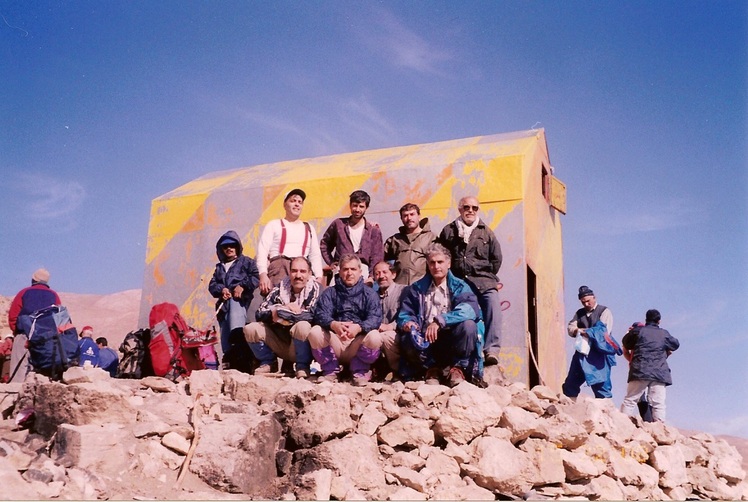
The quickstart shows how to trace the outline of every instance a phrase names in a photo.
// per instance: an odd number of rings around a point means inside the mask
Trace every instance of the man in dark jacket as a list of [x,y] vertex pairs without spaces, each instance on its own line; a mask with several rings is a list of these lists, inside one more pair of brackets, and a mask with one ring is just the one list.
[[[218,239],[216,246],[216,253],[219,260],[215,267],[214,273],[209,285],[209,291],[212,296],[217,299],[216,307],[219,311],[218,318],[221,330],[221,348],[224,355],[228,352],[232,345],[236,343],[245,343],[242,330],[247,320],[247,310],[251,302],[254,290],[259,285],[259,275],[255,260],[242,254],[243,247],[237,233],[230,229]],[[235,329],[239,332],[232,335]]]
[[364,284],[360,259],[354,253],[341,256],[339,263],[340,269],[339,277],[333,286],[326,289],[320,295],[314,315],[314,324],[308,337],[315,360],[319,363],[325,380],[336,381],[341,364],[349,365],[355,385],[365,385],[371,378],[370,366],[379,356],[382,343],[381,335],[378,329],[382,322],[382,311],[379,298],[376,292]]
[[291,259],[290,276],[282,279],[279,285],[272,289],[258,309],[255,315],[257,321],[246,325],[243,330],[245,338],[260,365],[255,369],[254,374],[267,374],[277,370],[277,357],[296,364],[296,378],[307,378],[310,374],[310,366],[312,355],[308,340],[313,314],[320,292],[320,285],[312,275],[310,262],[307,258],[301,256]]
[[427,251],[428,274],[405,290],[401,297],[401,305],[397,319],[401,355],[400,372],[404,380],[420,377],[425,370],[426,383],[438,384],[446,372],[446,384],[453,387],[466,380],[466,375],[474,382],[482,379],[482,361],[477,349],[481,347],[483,328],[480,308],[475,294],[466,282],[454,276],[450,271],[450,252],[440,244],[433,244]]
[[408,203],[401,207],[399,211],[401,220],[403,224],[397,233],[389,237],[384,244],[384,260],[393,261],[397,275],[395,280],[398,284],[409,285],[420,279],[426,274],[427,266],[426,251],[431,244],[435,242],[437,237],[430,229],[428,218],[420,219],[420,208],[416,204]]
[[373,283],[372,272],[374,265],[383,260],[384,253],[382,235],[378,225],[370,223],[364,216],[369,206],[371,199],[368,193],[362,190],[355,190],[349,197],[350,216],[334,220],[328,227],[320,241],[320,251],[325,262],[335,270],[339,258],[346,254],[356,254],[362,264],[364,282]]
[[32,273],[31,286],[23,289],[15,296],[9,309],[8,316],[9,325],[15,336],[11,354],[10,371],[16,373],[11,382],[22,382],[30,369],[30,365],[26,356],[28,335],[18,323],[19,316],[29,315],[43,308],[61,304],[59,295],[48,286],[50,275],[46,269],[41,268]]
[[648,400],[652,410],[652,418],[656,421],[664,422],[666,415],[666,386],[672,384],[671,372],[667,360],[668,356],[679,347],[679,341],[666,330],[659,327],[661,315],[658,310],[653,309],[646,311],[645,326],[632,328],[622,339],[622,345],[633,353],[629,369],[627,393],[620,410],[630,416],[636,416],[638,412],[637,403],[646,390]]
[[501,328],[502,318],[499,291],[501,287],[497,275],[502,262],[501,247],[493,231],[478,217],[479,205],[477,197],[467,196],[460,199],[458,206],[460,217],[444,227],[440,234],[438,241],[451,252],[451,269],[455,276],[464,280],[470,285],[477,297],[482,311],[485,324],[485,365],[498,365],[501,345]]

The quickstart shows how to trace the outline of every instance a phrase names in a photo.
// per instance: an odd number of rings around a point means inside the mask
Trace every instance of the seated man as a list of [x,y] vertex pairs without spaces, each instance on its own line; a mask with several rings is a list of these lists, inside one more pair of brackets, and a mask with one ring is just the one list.
[[272,289],[258,309],[255,315],[257,321],[244,326],[244,336],[254,355],[259,360],[260,366],[255,369],[254,374],[266,374],[277,370],[277,357],[296,363],[296,378],[305,378],[309,376],[312,357],[311,349],[308,340],[314,309],[319,296],[320,286],[312,275],[310,263],[307,258],[300,256],[293,259],[290,264],[290,276],[283,279],[278,286]]
[[397,320],[399,330],[398,339],[401,353],[400,366],[401,377],[406,380],[418,377],[426,370],[426,382],[437,385],[447,372],[446,382],[451,388],[464,381],[466,373],[472,381],[482,381],[482,346],[483,326],[480,307],[476,295],[466,282],[454,276],[450,271],[450,252],[440,244],[432,244],[427,251],[428,274],[406,289],[401,298],[401,306]]
[[104,337],[97,337],[96,342],[99,349],[99,366],[104,370],[108,372],[112,378],[117,376],[119,361],[118,353],[113,349],[108,346],[108,340]]
[[400,305],[400,298],[406,286],[396,283],[394,266],[385,261],[381,261],[374,266],[373,275],[379,287],[378,292],[382,308],[383,319],[379,329],[382,339],[382,350],[386,359],[386,367],[377,363],[375,369],[378,377],[383,378],[391,371],[397,375],[399,364],[399,347],[396,342],[397,316]]
[[340,270],[338,279],[332,287],[325,289],[320,296],[314,315],[314,324],[308,336],[314,358],[320,364],[324,380],[336,380],[341,364],[349,365],[355,385],[363,385],[371,379],[370,365],[379,357],[382,341],[378,329],[382,321],[382,314],[379,297],[373,290],[364,284],[360,259],[355,254],[344,254],[339,261]]
[[77,354],[79,366],[87,366],[96,367],[100,365],[99,354],[99,348],[93,339],[93,328],[90,326],[84,326],[79,334],[80,338],[78,342],[78,350]]

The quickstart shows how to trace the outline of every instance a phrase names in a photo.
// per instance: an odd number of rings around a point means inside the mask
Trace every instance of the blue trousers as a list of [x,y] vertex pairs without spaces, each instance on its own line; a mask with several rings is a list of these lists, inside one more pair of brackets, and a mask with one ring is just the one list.
[[501,347],[501,331],[502,317],[501,304],[498,289],[492,288],[482,293],[477,293],[478,301],[482,311],[485,327],[484,348],[484,352],[498,355]]
[[221,335],[221,347],[224,355],[227,353],[231,345],[230,340],[230,335],[233,330],[237,329],[243,329],[247,320],[247,308],[233,298],[231,298],[225,302],[224,307],[225,315],[220,323]]
[[[578,358],[573,357],[566,379],[561,387],[564,394],[569,397],[576,397],[580,394],[581,387],[586,381],[585,375]],[[590,385],[594,395],[597,398],[612,398],[612,383],[609,376],[604,381]]]

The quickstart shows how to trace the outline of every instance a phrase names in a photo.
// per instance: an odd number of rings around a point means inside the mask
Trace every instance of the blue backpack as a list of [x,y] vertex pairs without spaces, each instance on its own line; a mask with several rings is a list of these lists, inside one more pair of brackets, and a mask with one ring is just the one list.
[[78,347],[78,338],[77,329],[73,326],[66,307],[58,305],[54,305],[36,311],[29,315],[19,316],[19,326],[28,336],[29,361],[34,371],[55,379],[60,379],[66,369],[77,364],[75,360]]

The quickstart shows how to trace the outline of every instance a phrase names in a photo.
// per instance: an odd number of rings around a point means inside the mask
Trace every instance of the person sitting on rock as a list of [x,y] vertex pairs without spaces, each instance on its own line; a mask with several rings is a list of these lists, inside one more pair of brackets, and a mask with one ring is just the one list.
[[314,358],[320,365],[325,380],[335,381],[340,370],[340,364],[348,365],[355,385],[363,385],[370,381],[371,375],[370,366],[379,356],[382,343],[379,327],[382,321],[382,313],[379,296],[370,287],[366,286],[362,277],[361,260],[354,254],[344,254],[339,261],[339,278],[334,285],[324,290],[320,296],[314,315],[314,324],[308,336]]
[[296,378],[307,378],[310,374],[310,365],[313,359],[308,337],[312,327],[313,313],[320,294],[320,283],[313,277],[309,260],[302,256],[292,259],[290,266],[290,276],[282,279],[279,285],[272,289],[258,309],[255,315],[257,321],[246,325],[243,330],[245,338],[260,365],[254,370],[254,374],[264,374],[277,371],[277,357],[296,363]]
[[227,355],[232,349],[242,351],[238,343],[244,344],[242,330],[247,321],[247,311],[253,297],[253,293],[259,282],[259,273],[255,260],[243,254],[243,246],[237,233],[230,229],[220,237],[216,244],[216,253],[219,260],[216,266],[208,287],[210,294],[217,299],[216,306],[218,313],[217,317],[220,325],[220,344],[225,361],[231,359]]
[[119,357],[117,351],[108,346],[108,340],[104,337],[97,337],[96,342],[99,349],[99,366],[110,374],[113,378],[117,376],[119,361]]
[[99,348],[93,339],[93,328],[90,326],[84,326],[81,331],[79,336],[77,357],[79,366],[86,367],[98,367],[100,363],[99,352],[100,352]]
[[397,328],[397,315],[400,305],[400,298],[406,286],[395,282],[395,267],[386,261],[381,261],[374,266],[373,273],[374,279],[379,286],[378,291],[382,308],[383,321],[379,328],[382,338],[382,350],[386,362],[382,364],[377,363],[374,367],[378,379],[383,379],[392,371],[396,376],[399,365],[399,347],[396,342]]
[[482,347],[483,325],[477,297],[467,282],[454,276],[450,270],[451,257],[449,250],[437,242],[427,249],[428,274],[405,290],[401,298],[401,305],[397,320],[398,328],[398,342],[400,346],[400,375],[403,380],[411,380],[424,375],[428,384],[440,384],[446,372],[446,383],[453,387],[466,380],[466,373],[472,381],[482,381]]

